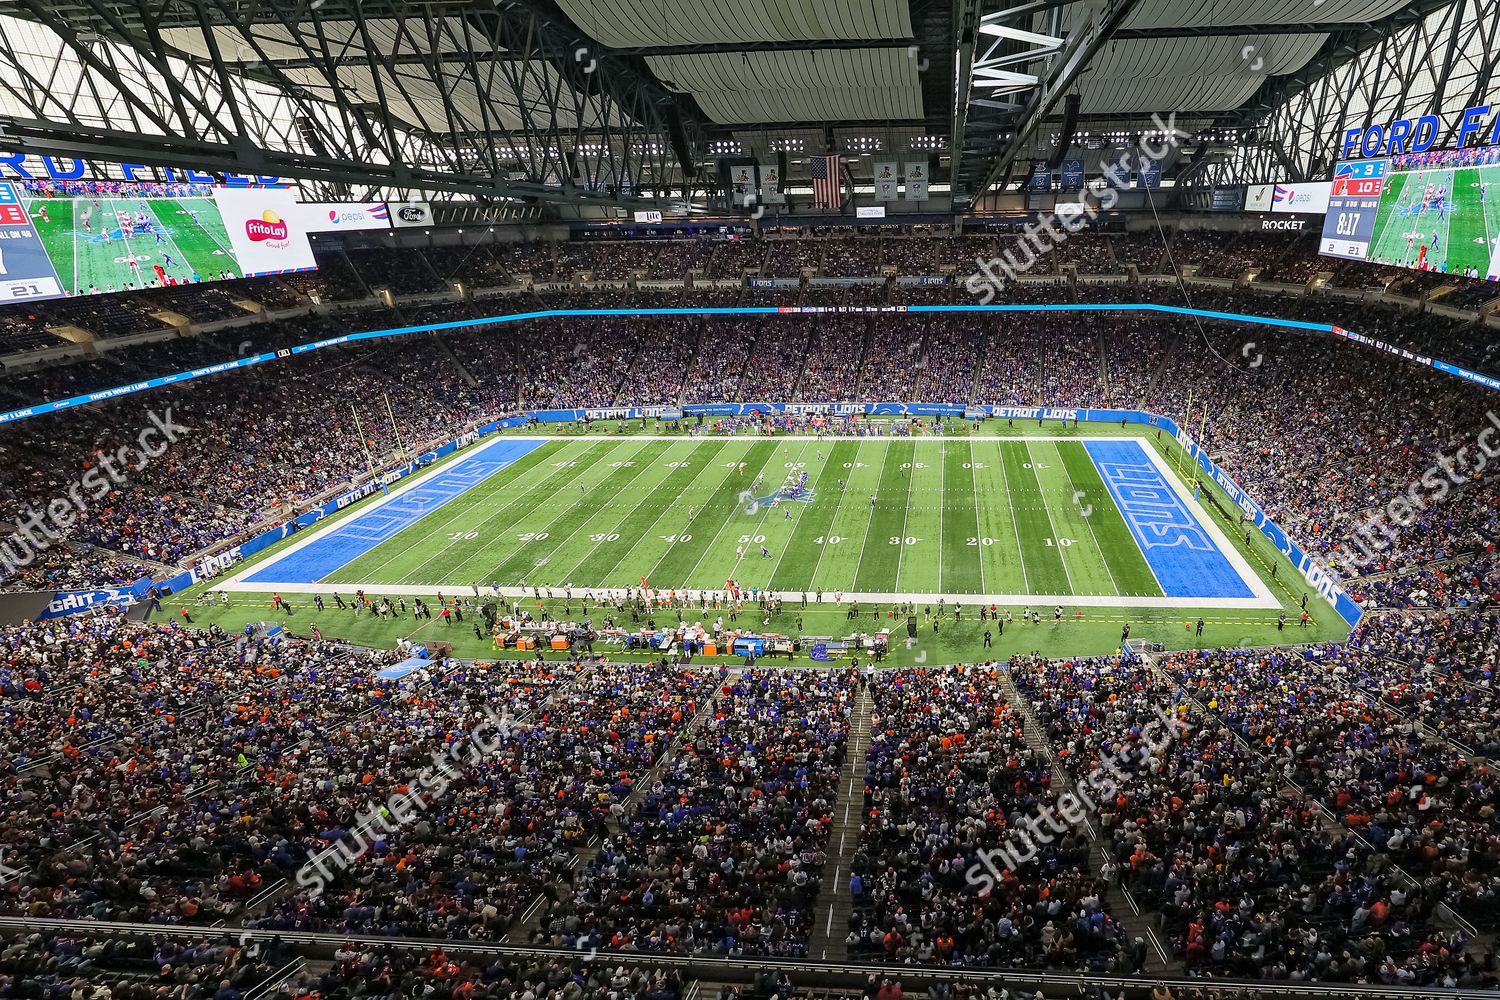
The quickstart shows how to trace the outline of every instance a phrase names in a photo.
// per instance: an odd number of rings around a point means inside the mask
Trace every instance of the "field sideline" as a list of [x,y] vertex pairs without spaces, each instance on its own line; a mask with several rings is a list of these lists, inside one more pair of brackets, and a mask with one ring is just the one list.
[[[273,557],[215,586],[232,591],[329,592],[362,588],[373,594],[410,595],[492,589],[512,597],[541,588],[597,591],[637,586],[643,577],[654,589],[721,590],[727,581],[809,600],[950,602],[1115,607],[1275,609],[1282,606],[1212,520],[1195,513],[1191,494],[1144,438],[1112,437],[1111,450],[1133,443],[1142,459],[1131,474],[1155,476],[1176,495],[1157,497],[1174,505],[1173,544],[1147,543],[1137,504],[1102,480],[1096,442],[1050,436],[779,438],[573,435],[531,438],[527,453],[441,495],[411,494],[427,477],[370,504],[354,519],[299,539]],[[806,474],[810,497],[795,499],[775,496],[784,479]]]

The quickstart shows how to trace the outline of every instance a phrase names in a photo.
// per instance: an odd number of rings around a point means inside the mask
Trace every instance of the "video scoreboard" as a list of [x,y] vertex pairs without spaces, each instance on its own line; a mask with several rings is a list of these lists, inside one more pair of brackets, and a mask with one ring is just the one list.
[[1500,145],[1399,153],[1385,157],[1341,162],[1336,165],[1319,251],[1324,255],[1468,278],[1500,280]]
[[1374,237],[1384,183],[1387,161],[1380,159],[1338,163],[1335,169],[1319,252],[1325,255],[1366,260]]
[[[317,266],[307,237],[308,227],[292,190],[276,188],[228,188],[202,184],[0,179],[0,304],[159,287],[313,269]],[[336,222],[343,222],[345,213],[333,212]]]

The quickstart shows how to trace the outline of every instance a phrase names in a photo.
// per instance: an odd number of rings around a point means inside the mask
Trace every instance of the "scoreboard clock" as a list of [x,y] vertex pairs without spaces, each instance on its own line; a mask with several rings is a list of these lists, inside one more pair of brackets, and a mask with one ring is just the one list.
[[1319,248],[1320,254],[1363,260],[1368,258],[1370,245],[1373,240],[1388,161],[1379,159],[1338,163],[1335,168],[1330,196]]

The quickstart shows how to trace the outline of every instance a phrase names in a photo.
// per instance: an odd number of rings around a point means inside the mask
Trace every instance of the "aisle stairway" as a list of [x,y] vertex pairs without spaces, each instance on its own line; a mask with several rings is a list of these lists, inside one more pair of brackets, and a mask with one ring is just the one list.
[[848,959],[845,938],[852,906],[848,889],[851,861],[859,845],[864,803],[866,754],[870,744],[872,701],[867,684],[858,690],[851,712],[845,762],[842,771],[820,891],[814,908],[815,924],[809,945],[809,957],[817,960],[844,961]]
[[[1129,892],[1116,880],[1102,897],[1108,912],[1122,925],[1131,941],[1139,937],[1147,943],[1146,973],[1181,973],[1181,963],[1171,959],[1165,944],[1157,933],[1155,917],[1141,910]],[[1015,686],[1009,671],[1001,671],[1002,686],[1007,700],[1019,710],[1024,720],[1024,738],[1027,745],[1051,763],[1054,787],[1060,789],[1076,789],[1076,784],[1073,777],[1057,760],[1030,703]],[[1101,867],[1108,859],[1108,841],[1091,815],[1085,822],[1084,830],[1090,842],[1090,855]]]
[[[639,807],[646,793],[662,776],[680,748],[712,713],[717,705],[719,692],[718,688],[706,699],[678,737],[647,773],[634,782],[632,793],[623,801],[623,811],[618,817],[612,816],[606,821],[610,836],[617,836],[624,832],[625,824]],[[502,940],[525,944],[544,922],[550,902],[572,896],[572,885],[556,885],[537,898]],[[574,873],[584,871],[598,857],[604,842],[596,837],[577,851],[570,865]],[[732,684],[738,675],[739,670],[732,670],[725,684]]]

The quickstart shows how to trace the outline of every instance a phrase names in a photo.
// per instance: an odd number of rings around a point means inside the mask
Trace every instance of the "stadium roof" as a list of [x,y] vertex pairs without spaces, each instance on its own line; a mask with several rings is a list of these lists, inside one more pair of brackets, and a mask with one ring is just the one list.
[[[1192,159],[1208,146],[1239,147],[1322,80],[1406,32],[1432,90],[1451,91],[1454,63],[1469,58],[1466,81],[1488,81],[1496,50],[1460,44],[1458,34],[1495,21],[1495,0],[1239,0],[1229,3],[1200,0],[1014,0],[1000,9],[977,0],[457,0],[15,0],[0,26],[0,125],[23,150],[306,177],[333,194],[377,189],[564,202],[681,196],[685,170],[691,190],[711,185],[714,158],[851,153],[855,177],[869,177],[871,159],[942,158],[937,178],[972,196],[1014,180],[1019,163],[1052,153],[1070,96],[1076,97],[1077,154],[1123,143],[1169,114],[1196,136]],[[1297,127],[1335,131],[1359,100],[1352,97]],[[1390,91],[1400,63],[1387,61],[1371,82]],[[1268,155],[1259,171],[1276,173],[1279,160]]]

